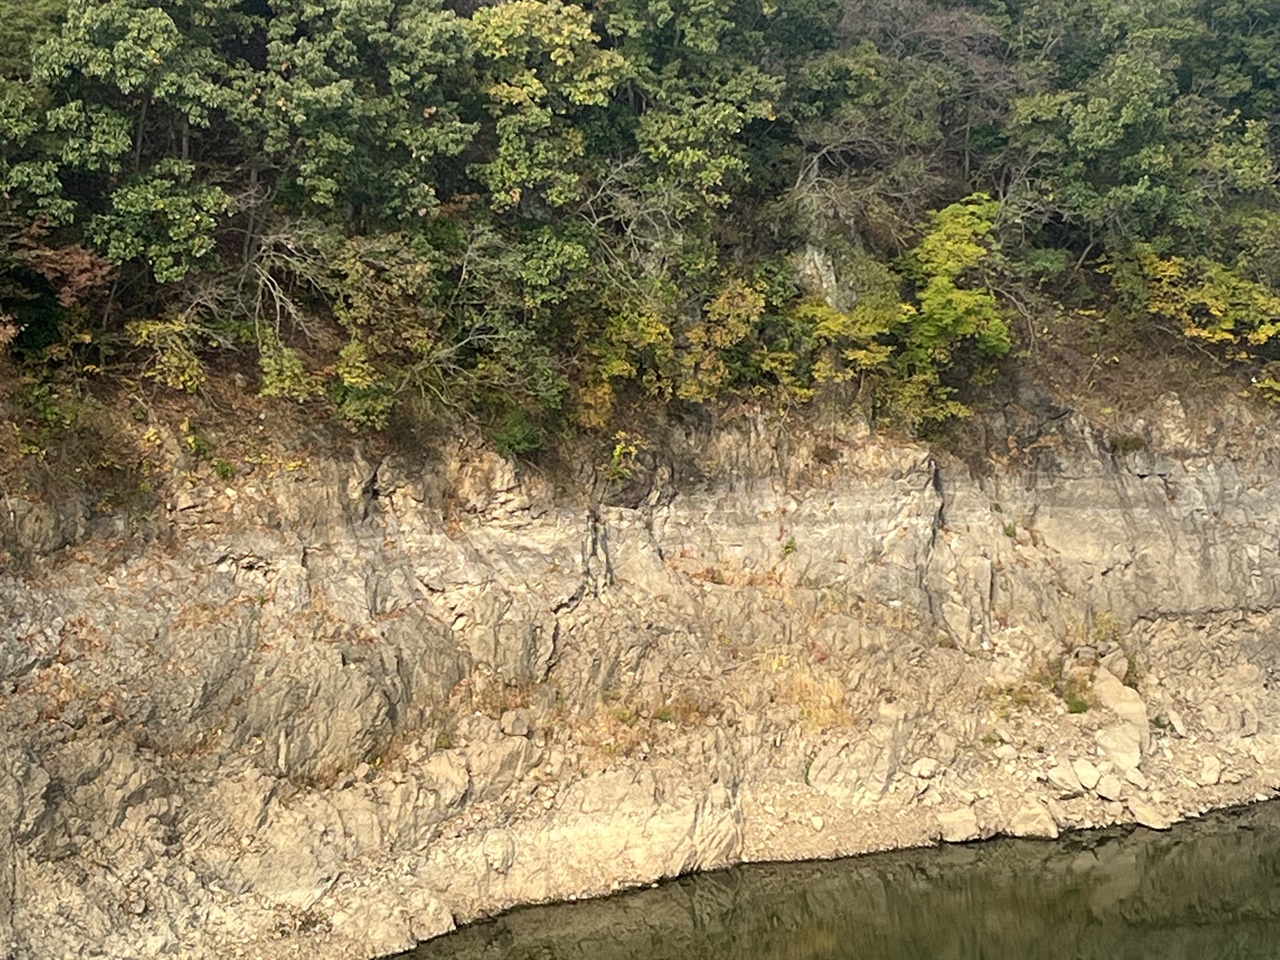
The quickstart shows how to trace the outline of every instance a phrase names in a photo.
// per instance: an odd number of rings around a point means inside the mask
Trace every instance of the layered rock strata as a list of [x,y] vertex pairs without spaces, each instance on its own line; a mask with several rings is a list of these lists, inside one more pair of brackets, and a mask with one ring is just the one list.
[[559,487],[490,453],[457,447],[432,458],[337,456],[245,465],[231,482],[181,461],[145,541],[71,504],[6,497],[3,542],[16,561],[0,579],[0,936],[13,957],[261,956],[383,956],[517,903],[582,897],[739,861],[816,858],[1005,833],[1035,837],[1102,823],[1136,821],[1157,829],[1206,809],[1270,796],[1280,784],[1279,457],[1273,422],[1240,406],[1190,415],[1171,394],[1109,438],[1072,413],[1031,399],[984,420],[985,440],[966,462],[848,425],[800,428],[755,417],[651,440],[634,468]]

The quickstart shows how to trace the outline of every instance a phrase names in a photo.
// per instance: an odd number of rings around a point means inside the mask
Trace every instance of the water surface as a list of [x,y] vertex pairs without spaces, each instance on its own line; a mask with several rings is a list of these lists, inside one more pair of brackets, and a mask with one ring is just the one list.
[[1280,801],[1156,833],[1142,829],[1079,834],[1055,842],[1000,840],[975,845],[889,853],[831,862],[749,866],[672,881],[659,887],[591,902],[520,909],[496,920],[468,927],[403,956],[417,960],[1185,960],[1280,959]]

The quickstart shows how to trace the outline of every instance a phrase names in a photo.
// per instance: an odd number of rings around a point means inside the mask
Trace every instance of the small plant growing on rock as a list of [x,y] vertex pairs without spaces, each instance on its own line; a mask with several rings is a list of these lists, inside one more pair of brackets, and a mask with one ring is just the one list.
[[639,722],[639,715],[631,706],[625,705],[614,706],[610,711],[610,715],[613,720],[627,727],[633,727]]
[[725,572],[717,567],[708,566],[700,570],[694,571],[688,574],[690,580],[696,583],[709,583],[717,585],[727,585],[729,581]]
[[488,677],[482,682],[477,682],[472,691],[472,707],[494,720],[499,719],[504,712],[515,709],[528,708],[533,701],[535,684],[510,683]]
[[1110,438],[1113,455],[1117,457],[1123,457],[1146,449],[1147,444],[1145,438],[1140,435],[1124,434],[1117,434]]
[[1072,693],[1065,693],[1064,698],[1069,713],[1074,714],[1078,714],[1086,712],[1090,709],[1090,705],[1088,701],[1079,695]]
[[613,437],[614,443],[608,463],[605,468],[606,476],[611,480],[621,480],[628,479],[632,476],[637,463],[638,452],[643,443],[643,438],[631,435],[624,431],[619,431]]
[[1068,709],[1068,713],[1077,714],[1087,712],[1093,705],[1091,690],[1091,681],[1089,677],[1077,674],[1068,677],[1064,680],[1061,689],[1061,695]]
[[192,425],[189,419],[184,419],[180,425],[183,443],[198,459],[207,459],[212,453],[214,449],[213,443],[207,436]]
[[1110,611],[1104,610],[1094,615],[1090,635],[1090,640],[1093,646],[1100,649],[1112,645],[1123,645],[1124,633],[1114,615]]
[[670,704],[675,720],[681,726],[693,726],[701,722],[711,711],[711,707],[686,691],[680,691],[675,697]]

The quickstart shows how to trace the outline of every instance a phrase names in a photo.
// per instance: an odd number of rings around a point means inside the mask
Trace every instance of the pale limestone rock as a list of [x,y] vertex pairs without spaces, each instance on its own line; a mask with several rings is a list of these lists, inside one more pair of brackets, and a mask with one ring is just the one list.
[[[1162,779],[1186,760],[1170,751],[1146,776],[1171,794],[1155,806],[1225,802],[1235,777],[1277,783],[1279,713],[1264,684],[1276,672],[1275,543],[1280,537],[1280,482],[1271,427],[1205,442],[1189,461],[1154,450],[1117,459],[1081,416],[1027,417],[1012,404],[995,425],[996,442],[1035,435],[1046,442],[979,480],[916,445],[878,439],[860,428],[820,440],[834,451],[817,459],[806,432],[747,418],[740,427],[653,440],[654,467],[596,497],[576,488],[535,507],[536,472],[474,453],[417,461],[396,453],[376,462],[315,448],[302,466],[259,468],[229,496],[200,482],[187,508],[143,520],[145,536],[132,536],[134,518],[94,516],[84,500],[39,504],[11,494],[0,508],[0,550],[36,561],[22,577],[0,560],[0,744],[15,739],[0,768],[0,941],[20,956],[129,958],[163,950],[232,957],[216,938],[229,929],[265,950],[281,916],[333,915],[384,949],[449,929],[455,921],[531,900],[578,896],[761,855],[785,854],[783,816],[821,853],[840,850],[863,809],[921,840],[934,815],[915,797],[1005,797],[1027,786],[1021,768],[969,765],[984,723],[974,684],[1023,682],[1032,663],[1063,656],[1062,640],[1099,608],[1131,623],[1147,664],[1189,716],[1199,754],[1215,750],[1232,765],[1213,790]],[[683,691],[718,724],[671,725],[652,751],[621,736],[608,756],[581,732],[615,691],[643,715]],[[1065,703],[1024,704],[998,738],[1068,757],[1103,711],[1068,718]],[[1068,796],[1108,776],[1142,787],[1129,743],[1095,767],[1063,766],[1049,782]],[[113,887],[100,862],[159,897],[142,917],[190,917],[190,943],[137,927],[138,900]],[[504,683],[525,693],[553,757],[545,765],[517,716],[489,719]],[[1141,755],[1145,728],[1131,695],[1103,676],[1098,702],[1127,721]],[[739,797],[765,784],[795,788],[746,829]],[[961,650],[992,650],[990,661],[935,647],[939,625]],[[943,766],[902,783],[924,748]],[[816,836],[808,829],[833,796],[842,806]],[[991,504],[997,495],[1019,536],[1007,538]],[[961,836],[980,835],[976,813],[959,811]],[[1097,670],[1095,651],[1081,651],[1079,677]],[[1044,800],[1056,824],[1068,824],[1062,804]],[[778,562],[787,536],[799,546],[790,563]],[[1189,734],[1176,711],[1165,711],[1177,734]],[[40,559],[75,543],[46,570]],[[1131,799],[1133,817],[1160,822]],[[972,794],[949,790],[962,773]]]
[[950,734],[943,732],[938,734],[935,740],[936,748],[936,754],[942,766],[946,766],[955,759],[959,744],[957,738]]
[[455,919],[445,905],[427,891],[420,888],[413,888],[407,895],[406,900],[411,920],[411,930],[413,938],[418,941],[423,941],[452,931],[456,928]]
[[1059,833],[1057,823],[1049,810],[1043,804],[1033,801],[1019,808],[1010,820],[1005,831],[1016,837],[1057,839]]
[[1241,737],[1248,738],[1256,736],[1259,730],[1259,723],[1257,713],[1250,707],[1246,705],[1241,711],[1239,734]]
[[230,883],[238,881],[242,890],[300,910],[308,909],[320,899],[331,886],[341,869],[341,852],[320,839],[327,826],[322,814],[305,808],[277,812],[277,825],[264,849],[251,851],[236,861],[229,874]]
[[1121,799],[1123,791],[1123,787],[1121,781],[1113,774],[1109,774],[1100,778],[1095,791],[1103,800],[1116,801]]
[[540,761],[541,753],[530,740],[522,737],[507,737],[495,742],[480,743],[469,745],[465,751],[473,784],[474,795],[478,799],[492,799],[500,796]]
[[1067,817],[1066,812],[1061,803],[1055,799],[1050,797],[1045,800],[1045,805],[1054,819],[1056,824],[1061,827],[1067,823]]
[[936,759],[929,757],[923,757],[916,760],[912,765],[909,771],[911,776],[922,779],[931,779],[941,770],[942,764]]
[[975,813],[971,808],[965,807],[948,812],[939,814],[937,818],[942,840],[951,843],[959,843],[979,839],[981,835],[980,827]]
[[1228,706],[1224,706],[1214,702],[1210,702],[1201,707],[1201,718],[1206,728],[1213,734],[1217,736],[1224,736],[1235,731],[1238,725],[1238,714]]
[[414,918],[404,902],[398,898],[368,897],[330,915],[330,922],[334,931],[363,946],[367,958],[377,958],[411,949],[416,943]]
[[1118,679],[1122,680],[1128,670],[1128,659],[1125,651],[1121,648],[1117,647],[1101,659],[1099,664],[1102,669]]
[[1094,680],[1093,691],[1101,705],[1110,710],[1126,723],[1132,725],[1138,733],[1140,748],[1144,751],[1149,748],[1150,738],[1147,708],[1137,691],[1125,685],[1107,670],[1099,670]]
[[1072,761],[1072,769],[1078,781],[1085,790],[1093,790],[1097,785],[1101,775],[1096,766],[1086,758],[1079,758]]
[[1140,732],[1133,725],[1124,723],[1097,731],[1095,737],[1103,756],[1113,764],[1115,768],[1123,772],[1135,769],[1139,766],[1142,757]]
[[1198,783],[1204,786],[1218,785],[1222,777],[1223,765],[1217,756],[1211,754],[1204,757],[1196,778]]
[[1084,787],[1071,765],[1060,764],[1051,768],[1047,774],[1048,782],[1062,794],[1070,796],[1081,793]]
[[503,875],[509,872],[516,858],[516,847],[514,839],[508,831],[495,831],[487,834],[484,838],[481,849],[486,862],[491,870],[496,874]]
[[532,725],[529,711],[522,708],[504,711],[500,718],[500,728],[503,734],[514,737],[528,737],[532,731]]
[[439,751],[431,755],[421,768],[425,786],[436,793],[438,805],[446,809],[452,809],[462,805],[471,786],[471,777],[467,769],[466,756],[462,750],[451,749]]
[[1136,798],[1129,798],[1128,803],[1129,809],[1137,823],[1148,828],[1161,831],[1170,829],[1171,821],[1155,804]]
[[5,762],[0,765],[0,944],[12,944],[13,909],[14,905],[16,848],[13,828],[21,815],[24,800],[22,786],[9,764],[10,758],[5,751],[0,754]]
[[856,304],[858,297],[857,291],[840,282],[830,254],[826,250],[807,243],[804,250],[793,258],[797,281],[807,293],[821,297],[835,309],[846,312]]

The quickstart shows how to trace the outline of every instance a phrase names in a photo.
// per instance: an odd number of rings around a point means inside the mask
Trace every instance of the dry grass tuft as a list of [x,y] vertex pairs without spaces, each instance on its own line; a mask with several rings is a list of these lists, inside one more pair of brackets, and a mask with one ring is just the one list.
[[772,681],[772,698],[775,703],[793,707],[802,726],[814,731],[853,726],[854,721],[846,700],[846,692],[843,682],[820,665],[827,660],[812,653],[806,658],[799,657],[795,650],[775,649],[758,654],[756,661]]

